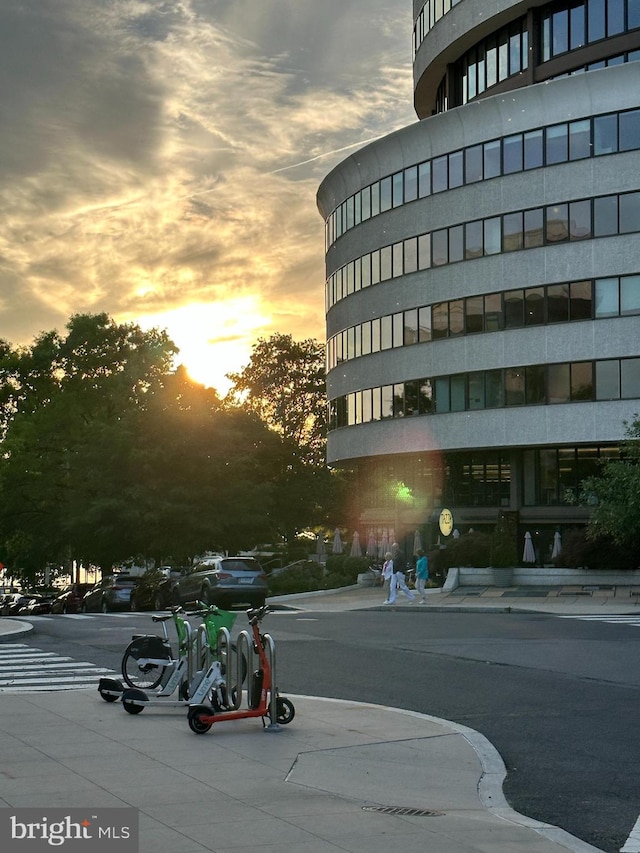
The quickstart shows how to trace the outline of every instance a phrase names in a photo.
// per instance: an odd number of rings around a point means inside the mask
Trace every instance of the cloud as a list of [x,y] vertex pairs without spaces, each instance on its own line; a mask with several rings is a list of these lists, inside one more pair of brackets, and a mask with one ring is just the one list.
[[323,0],[323,4],[304,0],[188,0],[160,2],[149,0],[5,0],[0,7],[0,50],[4,69],[0,81],[0,200],[4,214],[0,227],[0,313],[3,338],[24,344],[42,329],[62,327],[72,312],[106,311],[118,320],[173,317],[176,310],[189,305],[256,305],[262,327],[250,329],[253,335],[290,332],[296,337],[323,337],[323,225],[314,203],[318,183],[351,147],[411,121],[410,13],[405,0]]

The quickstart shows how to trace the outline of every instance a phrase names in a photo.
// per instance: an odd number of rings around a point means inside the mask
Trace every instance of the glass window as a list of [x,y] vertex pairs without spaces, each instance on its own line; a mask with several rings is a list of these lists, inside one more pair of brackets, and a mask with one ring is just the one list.
[[346,200],[345,204],[346,208],[346,229],[348,230],[354,227],[354,201],[353,196]]
[[429,268],[431,265],[431,235],[428,234],[418,236],[418,262],[420,270]]
[[624,0],[607,0],[606,6],[607,12],[607,34],[609,37],[624,31],[624,26],[625,4]]
[[569,288],[567,284],[560,284],[558,285],[551,285],[547,287],[547,317],[549,323],[566,322],[569,320]]
[[393,417],[404,417],[404,383],[398,383],[393,386]]
[[484,231],[484,255],[498,254],[501,250],[501,220],[499,216],[494,218],[488,219],[483,221]]
[[398,207],[404,203],[404,177],[403,172],[398,172],[392,176],[392,207]]
[[393,417],[393,393],[394,385],[384,385],[381,389],[381,417],[384,419]]
[[448,303],[444,302],[432,306],[432,340],[444,338],[448,336],[449,324],[449,318]]
[[568,364],[552,364],[547,366],[547,378],[548,400],[549,404],[562,403],[570,402],[570,370]]
[[412,166],[404,169],[404,198],[405,202],[409,202],[415,200],[418,194],[418,173],[417,166]]
[[354,197],[354,206],[355,210],[354,217],[354,221],[355,225],[361,224],[361,196],[359,191]]
[[449,304],[449,334],[452,336],[457,336],[464,333],[464,300],[461,299],[457,300],[452,300]]
[[465,149],[465,179],[467,184],[483,180],[483,150],[482,145],[476,145]]
[[371,258],[370,254],[365,254],[361,259],[361,283],[363,288],[370,286],[371,282]]
[[453,412],[465,411],[466,407],[466,374],[459,374],[451,377],[450,382],[450,410]]
[[419,410],[421,414],[427,414],[433,412],[434,408],[434,391],[432,381],[429,379],[424,379],[419,382]]
[[376,421],[381,420],[382,416],[382,388],[373,388],[372,391],[372,420]]
[[533,365],[525,367],[525,378],[526,400],[527,405],[536,405],[545,403],[545,365]]
[[594,118],[594,156],[615,153],[618,149],[618,116],[614,114],[603,116],[598,116]]
[[463,260],[464,252],[464,240],[463,242],[464,227],[460,225],[458,226],[454,226],[448,229],[449,235],[449,264]]
[[414,272],[418,269],[417,247],[418,247],[417,238],[409,238],[403,242],[403,250],[404,256],[403,261],[405,274]]
[[430,195],[431,191],[431,163],[430,161],[419,164],[418,169],[418,193],[420,198]]
[[380,282],[380,250],[376,250],[371,253],[371,283],[376,284]]
[[417,343],[418,339],[418,313],[417,309],[412,309],[404,312],[403,337],[403,345],[406,346]]
[[504,311],[504,323],[506,329],[513,328],[521,328],[524,324],[524,292],[521,288],[517,290],[510,291],[503,293]]
[[355,328],[351,326],[346,332],[347,347],[346,356],[347,360],[352,360],[355,356]]
[[468,408],[471,410],[479,410],[485,408],[485,403],[484,372],[480,371],[468,374]]
[[393,245],[392,250],[392,277],[402,276],[404,271],[403,267],[404,249],[403,243],[400,242]]
[[435,411],[439,413],[450,412],[450,396],[449,377],[442,377],[435,380]]
[[499,176],[501,173],[501,144],[499,139],[494,141],[485,143],[483,147],[484,151],[483,161],[484,163],[484,180]]
[[574,50],[584,45],[586,39],[585,35],[586,23],[585,6],[583,4],[573,6],[569,11],[570,19],[570,49]]
[[529,288],[524,291],[525,297],[525,325],[542,325],[545,321],[545,316],[544,287],[538,287],[536,288]]
[[391,209],[392,203],[392,181],[391,177],[386,177],[380,181],[380,211],[383,212]]
[[419,342],[431,341],[432,337],[432,313],[430,305],[419,309],[418,317],[419,329]]
[[434,231],[432,235],[432,266],[438,266],[448,264],[448,234],[447,229],[441,229],[443,230]]
[[592,289],[590,280],[585,280],[570,283],[570,317],[571,321],[589,320],[592,318]]
[[523,368],[507,368],[505,371],[505,406],[517,406],[524,405],[525,401],[525,376]]
[[449,187],[450,189],[462,186],[464,182],[463,173],[463,151],[457,151],[449,155]]
[[392,315],[386,315],[380,318],[381,330],[380,346],[382,351],[392,348],[393,343],[392,332]]
[[542,18],[541,27],[541,45],[540,47],[542,62],[548,61],[551,57],[551,16],[549,12],[545,12]]
[[374,318],[371,322],[371,341],[372,339],[371,352],[374,353],[379,352],[381,348],[381,325],[380,318]]
[[588,7],[588,41],[593,42],[604,38],[606,34],[605,23],[605,4],[606,0],[589,0]]
[[568,125],[565,123],[558,125],[546,128],[546,161],[547,165],[557,164],[568,160]]
[[419,409],[418,388],[418,380],[412,380],[405,383],[404,390],[405,415],[410,416],[418,413]]
[[490,37],[486,41],[486,86],[489,88],[497,83],[497,50],[496,39],[495,35]]
[[522,69],[522,34],[519,29],[511,32],[509,38],[509,72],[510,76],[519,73]]
[[528,132],[524,134],[524,166],[525,170],[536,168],[542,166],[543,162],[543,130],[537,130]]
[[573,401],[582,400],[593,400],[593,362],[579,362],[571,364],[571,398]]
[[485,399],[487,408],[497,408],[504,406],[504,383],[502,370],[489,370],[485,372]]
[[618,197],[614,195],[595,198],[593,202],[594,207],[593,214],[593,233],[594,237],[612,235],[618,233]]
[[483,224],[481,220],[465,224],[465,259],[471,259],[481,257],[483,254]]
[[628,233],[640,231],[640,192],[628,193],[619,196],[619,233]]
[[631,29],[640,27],[640,4],[639,0],[628,0],[628,27]]
[[445,154],[445,156],[434,158],[432,162],[432,192],[437,193],[448,190],[448,158]]
[[587,158],[591,155],[591,143],[590,120],[585,120],[577,121],[569,123],[569,158],[571,161],[580,159]]
[[523,138],[522,134],[517,134],[503,139],[503,170],[504,174],[516,173],[523,170]]
[[572,241],[586,239],[592,237],[591,218],[591,204],[590,200],[582,200],[584,201],[570,203],[569,208],[569,220],[570,238]]
[[376,182],[370,186],[371,192],[371,217],[378,215],[380,212],[380,186],[379,182]]
[[366,187],[360,192],[361,198],[361,213],[362,221],[365,221],[370,218],[371,214],[371,194],[370,187]]
[[543,245],[543,210],[540,208],[524,212],[524,244],[525,248],[539,247]]
[[631,150],[640,148],[640,109],[621,113],[619,117],[619,151]]
[[484,300],[483,296],[468,297],[465,301],[465,333],[475,333],[482,332],[484,327],[483,320],[483,306]]
[[367,389],[362,392],[362,423],[369,423],[372,419],[372,389]]
[[640,275],[621,277],[620,284],[620,311],[621,315],[640,314]]
[[568,204],[559,204],[557,205],[551,205],[546,208],[546,223],[545,238],[547,243],[554,243],[568,240],[569,236],[568,217]]
[[401,347],[404,345],[404,320],[402,311],[392,315],[392,344],[394,348]]
[[371,322],[366,322],[362,324],[362,352],[363,356],[372,353],[372,337]]
[[631,359],[622,359],[620,363],[621,371],[621,397],[624,399],[640,398],[640,358],[633,358]]
[[503,252],[509,252],[523,249],[523,216],[522,212],[517,212],[503,215]]
[[488,294],[484,298],[484,307],[485,329],[488,332],[501,330],[503,327],[502,293]]
[[595,285],[595,316],[599,318],[619,316],[619,281],[616,276],[615,278],[605,278],[596,280]]
[[620,363],[618,359],[612,359],[610,360],[602,360],[596,362],[596,399],[603,400],[620,399]]
[[498,47],[498,76],[500,82],[509,76],[508,57],[509,59],[508,46],[508,30],[505,28],[498,33],[499,42]]
[[562,9],[552,14],[552,52],[554,56],[564,53],[568,50],[568,9]]

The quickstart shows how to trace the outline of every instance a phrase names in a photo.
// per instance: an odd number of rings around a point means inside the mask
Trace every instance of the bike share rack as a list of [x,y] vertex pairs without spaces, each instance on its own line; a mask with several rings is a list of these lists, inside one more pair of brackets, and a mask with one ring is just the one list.
[[[266,686],[270,699],[269,725],[264,728],[268,731],[279,731],[281,727],[277,720],[277,701],[276,658],[275,643],[271,635],[267,633],[261,635],[265,645],[265,652],[269,660],[271,676],[270,685],[254,684],[257,674],[255,667],[255,663],[258,655],[254,645],[254,641],[251,635],[247,630],[242,630],[238,636],[236,643],[236,670],[240,675],[241,656],[246,648],[248,686],[247,691],[247,702],[250,708],[258,707],[260,700],[260,693]],[[241,703],[242,691],[238,689],[234,710],[239,710]]]

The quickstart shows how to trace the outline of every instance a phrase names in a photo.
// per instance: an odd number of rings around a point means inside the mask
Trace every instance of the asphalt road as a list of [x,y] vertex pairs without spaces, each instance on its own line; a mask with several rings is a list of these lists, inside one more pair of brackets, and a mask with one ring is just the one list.
[[[640,728],[638,723],[640,628],[530,614],[379,612],[362,611],[346,613],[275,613],[264,624],[276,641],[278,680],[281,692],[344,698],[405,708],[460,722],[483,733],[500,752],[508,769],[504,793],[512,806],[521,813],[557,825],[608,853],[619,852],[640,814],[640,777],[636,770],[640,744]],[[149,614],[119,618],[104,616],[78,621],[54,617],[38,620],[26,643],[117,669],[123,649],[134,631],[154,632]]]

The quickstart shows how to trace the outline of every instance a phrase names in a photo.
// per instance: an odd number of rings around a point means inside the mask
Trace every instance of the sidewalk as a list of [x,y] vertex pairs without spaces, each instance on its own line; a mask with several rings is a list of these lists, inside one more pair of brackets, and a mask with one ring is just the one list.
[[[259,719],[220,723],[202,736],[190,732],[184,708],[154,705],[133,717],[119,705],[102,702],[96,689],[42,693],[0,693],[0,807],[133,807],[140,810],[139,853],[250,853],[258,843],[261,853],[335,853],[388,853],[391,847],[410,853],[489,853],[560,853],[567,850],[587,853],[596,849],[558,829],[529,819],[511,810],[501,792],[505,769],[499,754],[481,734],[462,726],[425,715],[379,706],[308,697],[291,697],[297,709],[294,721],[276,731],[263,730]],[[353,588],[336,593],[288,597],[286,606],[307,611],[383,608],[381,588]],[[387,610],[458,608],[515,608],[518,596],[495,595],[495,590],[466,595],[431,592],[428,605],[400,604]],[[621,604],[601,603],[593,596],[562,597],[562,612],[640,612],[619,595]],[[24,629],[24,622],[0,618],[0,634]],[[526,600],[526,609],[541,609],[536,601]]]

